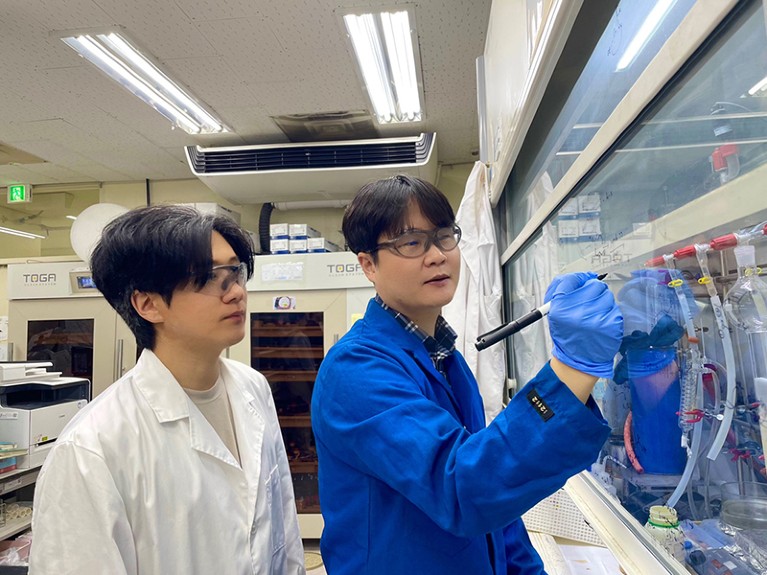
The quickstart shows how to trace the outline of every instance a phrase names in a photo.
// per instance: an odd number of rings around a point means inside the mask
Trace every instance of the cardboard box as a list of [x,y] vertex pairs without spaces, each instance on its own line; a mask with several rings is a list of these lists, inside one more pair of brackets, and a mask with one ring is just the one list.
[[289,245],[289,253],[307,253],[307,239],[288,239]]
[[289,235],[290,239],[304,239],[318,237],[321,235],[317,230],[306,224],[289,224]]
[[308,252],[313,253],[335,252],[344,251],[339,246],[323,237],[307,238],[307,248]]
[[273,254],[285,254],[290,253],[289,246],[289,239],[270,239],[270,252]]
[[289,239],[289,225],[286,223],[276,223],[274,224],[270,224],[270,239]]

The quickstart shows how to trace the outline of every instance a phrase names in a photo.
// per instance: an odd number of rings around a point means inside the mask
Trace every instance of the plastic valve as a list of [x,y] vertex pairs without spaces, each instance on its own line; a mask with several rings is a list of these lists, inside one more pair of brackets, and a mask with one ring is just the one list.
[[654,258],[653,258],[645,262],[645,267],[657,267],[661,266],[665,264],[665,260],[663,256],[659,256]]
[[738,239],[736,235],[732,233],[726,235],[715,238],[710,242],[711,249],[716,250],[722,250],[727,248],[734,247],[738,245]]
[[674,258],[678,260],[684,259],[696,256],[696,249],[694,245],[690,245],[679,249],[674,252]]

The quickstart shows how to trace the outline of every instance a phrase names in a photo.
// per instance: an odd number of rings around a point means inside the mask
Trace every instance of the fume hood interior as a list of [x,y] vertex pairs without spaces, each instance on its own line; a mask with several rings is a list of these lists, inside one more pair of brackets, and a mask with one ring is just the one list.
[[[764,466],[767,443],[767,191],[767,60],[766,14],[762,2],[741,2],[599,160],[521,249],[506,263],[504,271],[510,291],[506,302],[513,319],[541,304],[546,286],[555,273],[592,270],[603,274],[624,314],[624,336],[612,379],[599,380],[594,392],[612,431],[588,477],[593,499],[602,500],[644,542],[654,505],[675,509],[684,538],[677,549],[647,544],[668,572],[718,573],[713,565],[729,563],[732,574],[767,573],[767,473]],[[513,239],[561,181],[612,112],[602,98],[569,111],[570,124],[516,166],[497,211],[506,236]],[[551,346],[543,326],[534,326],[513,337],[510,360],[519,386],[533,377]],[[620,80],[620,72],[602,62],[602,75]],[[687,16],[682,10],[674,27]]]

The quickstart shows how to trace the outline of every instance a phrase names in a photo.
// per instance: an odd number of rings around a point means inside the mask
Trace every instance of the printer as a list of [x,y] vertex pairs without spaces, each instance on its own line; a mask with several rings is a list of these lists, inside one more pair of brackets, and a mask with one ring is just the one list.
[[[55,372],[47,372],[40,368],[41,363],[2,363],[0,367],[0,442],[16,444],[16,450],[23,450],[27,453],[17,458],[17,468],[38,467],[42,464],[53,443],[67,424],[89,402],[91,395],[91,384],[89,380],[77,377],[61,377]],[[46,362],[41,365],[52,365]]]

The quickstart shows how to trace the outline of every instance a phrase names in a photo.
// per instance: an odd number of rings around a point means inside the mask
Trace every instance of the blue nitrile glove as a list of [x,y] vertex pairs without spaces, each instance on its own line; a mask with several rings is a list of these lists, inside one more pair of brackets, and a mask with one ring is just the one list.
[[[632,279],[625,284],[618,293],[617,297],[624,319],[624,330],[627,335],[637,330],[647,333],[651,332],[662,315],[668,316],[678,324],[685,325],[686,315],[680,303],[679,296],[676,290],[668,285],[672,279],[682,279],[681,274],[678,270],[671,270],[659,268],[635,270],[631,272]],[[683,280],[680,289],[689,312],[694,319],[699,313],[699,309],[687,281]]]
[[[660,371],[669,365],[675,359],[676,351],[674,344],[681,338],[685,331],[675,320],[665,313],[660,318],[650,333],[650,335],[637,329],[623,338],[619,352],[623,356],[615,367],[613,381],[617,384],[623,384],[630,379],[646,377]],[[628,355],[632,355],[631,362]]]
[[563,363],[580,371],[598,377],[611,378],[613,371],[613,360],[619,349],[623,334],[623,320],[621,312],[606,284],[596,279],[596,274],[590,272],[565,274],[554,278],[546,292],[544,302],[552,302],[548,316],[551,336],[553,341],[552,355]]

